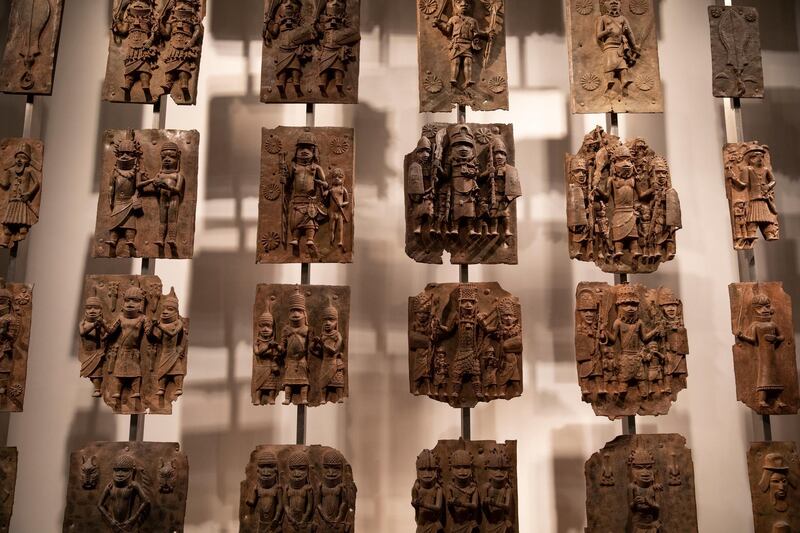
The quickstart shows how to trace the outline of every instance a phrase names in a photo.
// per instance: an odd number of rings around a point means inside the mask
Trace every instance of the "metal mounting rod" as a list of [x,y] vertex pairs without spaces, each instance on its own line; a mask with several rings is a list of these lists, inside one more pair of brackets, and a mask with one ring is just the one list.
[[466,106],[464,105],[458,105],[457,110],[457,123],[462,124],[466,123]]

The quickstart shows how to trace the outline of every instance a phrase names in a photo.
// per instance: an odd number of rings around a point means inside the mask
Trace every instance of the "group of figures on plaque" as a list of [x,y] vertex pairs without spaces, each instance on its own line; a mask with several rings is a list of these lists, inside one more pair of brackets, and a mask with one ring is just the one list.
[[194,104],[196,100],[199,69],[204,31],[205,0],[113,0],[108,59],[103,94],[105,100],[112,102],[154,103],[163,95],[171,95],[175,103],[182,105]]
[[796,443],[769,441],[752,443],[748,455],[748,467],[755,527],[755,533],[791,533],[800,529],[800,471],[800,462]]
[[409,378],[412,395],[425,395],[456,407],[473,407],[479,402],[486,402],[496,399],[509,399],[522,395],[522,335],[521,308],[518,299],[502,289],[497,282],[484,283],[444,284],[429,284],[421,294],[409,298]]
[[80,376],[92,381],[94,397],[103,399],[115,413],[126,414],[140,413],[171,414],[173,402],[183,394],[184,379],[187,371],[189,321],[179,314],[179,303],[173,289],[166,295],[162,294],[162,282],[157,276],[135,275],[87,275],[84,291],[84,311],[78,327],[79,339]]
[[356,488],[351,467],[341,453],[337,449],[316,445],[311,446],[293,445],[280,446],[262,445],[252,452],[246,471],[246,478],[241,484],[241,495],[239,511],[240,533],[354,533]]
[[415,151],[405,157],[406,253],[417,262],[441,264],[443,250],[450,253],[452,263],[467,264],[517,263],[517,238],[516,199],[522,195],[519,172],[513,165],[513,131],[511,125],[493,124],[428,124],[423,129]]
[[352,263],[354,235],[354,131],[349,128],[303,128],[279,127],[272,130],[262,129],[262,151],[257,252],[257,263],[325,262]]
[[360,0],[265,0],[261,89],[261,101],[268,103],[358,103],[358,92],[360,42]]
[[11,0],[8,34],[0,67],[0,92],[35,95],[50,95],[52,91],[55,68],[55,62],[60,34],[63,8],[63,0]]
[[27,138],[9,138],[0,140],[0,202],[0,225],[2,229],[0,236],[0,247],[10,248],[26,238],[32,226],[38,222],[42,194],[44,143],[39,140]]
[[348,344],[350,291],[348,287],[301,285],[272,285],[260,284],[257,289],[254,310],[254,328],[252,390],[253,405],[274,405],[280,392],[284,393],[283,404],[318,406],[327,403],[342,403],[348,395]]
[[412,501],[418,533],[512,533],[518,530],[518,521],[516,455],[516,441],[501,443],[489,441],[440,440],[433,450],[424,449],[416,459],[417,477],[412,489]]
[[738,250],[752,249],[759,233],[768,241],[779,240],[780,230],[775,195],[776,181],[772,171],[771,157],[768,147],[756,141],[726,144],[723,151],[725,183],[730,212],[734,248]]
[[98,204],[93,257],[191,258],[193,253],[197,191],[198,152],[199,136],[198,131],[158,130],[108,130],[104,137],[104,154]]
[[188,459],[176,443],[130,442],[94,442],[70,455],[66,510],[64,514],[63,532],[92,531],[151,533],[182,532],[184,528],[184,519],[188,489]]
[[664,158],[656,155],[643,138],[636,138],[624,143],[598,126],[584,137],[583,143],[577,154],[566,156],[567,178],[567,218],[569,233],[569,252],[571,258],[586,261],[594,261],[604,272],[619,273],[645,273],[655,271],[661,262],[673,259],[676,253],[676,232],[682,227],[680,203],[677,193],[672,185],[668,164]]
[[595,413],[614,419],[622,416],[666,414],[678,393],[686,387],[688,343],[687,331],[684,325],[682,303],[669,288],[650,289],[638,284],[610,285],[598,282],[580,282],[577,289],[575,340],[579,379],[583,400],[592,404]]

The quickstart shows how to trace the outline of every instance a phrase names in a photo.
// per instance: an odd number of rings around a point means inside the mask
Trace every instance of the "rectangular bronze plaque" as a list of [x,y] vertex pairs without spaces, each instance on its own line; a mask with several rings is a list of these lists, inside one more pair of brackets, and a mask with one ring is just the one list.
[[759,21],[759,15],[756,7],[732,6],[708,6],[711,44],[713,87],[713,93],[715,97],[746,98],[764,98],[764,84],[761,53]]

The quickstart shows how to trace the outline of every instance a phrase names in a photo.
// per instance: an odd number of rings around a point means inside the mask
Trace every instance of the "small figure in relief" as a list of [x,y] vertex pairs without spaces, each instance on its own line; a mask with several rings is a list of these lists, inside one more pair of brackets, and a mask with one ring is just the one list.
[[170,247],[173,253],[177,253],[177,240],[179,212],[184,193],[186,180],[181,173],[181,152],[176,143],[166,141],[161,147],[161,170],[152,182],[158,196],[159,210],[159,237],[154,243],[161,248],[165,246]]
[[317,507],[317,511],[321,520],[316,531],[320,533],[350,533],[351,529],[347,522],[349,510],[349,497],[347,487],[343,481],[345,460],[341,453],[335,450],[328,450],[323,457],[323,463],[324,477],[319,490]]
[[14,164],[0,175],[0,187],[9,193],[8,199],[2,218],[3,233],[0,237],[0,246],[7,247],[18,241],[23,240],[27,235],[30,229],[38,220],[38,214],[33,207],[33,203],[41,187],[41,164],[34,161],[30,144],[22,142],[14,155]]
[[444,497],[440,479],[440,469],[437,457],[429,450],[425,449],[416,459],[417,477],[412,489],[412,505],[415,509],[416,533],[440,533],[444,531],[442,521],[444,514]]
[[[521,379],[519,364],[522,354],[522,326],[520,320],[520,315],[515,299],[511,297],[503,297],[496,304],[495,311],[498,317],[497,327],[493,331],[484,327],[498,342],[500,368],[498,374],[498,386],[503,393],[503,397],[512,398],[521,391]],[[485,324],[485,319],[480,321]]]
[[[162,295],[163,289],[163,283],[157,278],[152,281],[148,282],[146,286],[145,296],[146,302],[146,313],[149,315],[154,315],[158,310]],[[116,295],[111,294],[112,299],[116,299]]]
[[463,74],[464,88],[471,88],[475,83],[473,72],[473,67],[476,52],[483,48],[483,41],[493,40],[495,36],[493,31],[481,31],[477,20],[471,16],[473,7],[472,0],[453,0],[452,4],[454,12],[452,17],[445,21],[439,18],[433,21],[433,25],[442,32],[444,36],[450,39],[451,84],[454,88],[459,86],[459,79]]
[[685,382],[688,372],[686,357],[688,353],[688,342],[687,331],[685,327],[679,301],[671,289],[663,288],[659,291],[657,303],[660,309],[659,326],[663,328],[662,336],[665,342],[666,360],[664,368],[665,380],[665,392],[669,393],[678,388],[678,384],[673,388],[673,382]]
[[350,193],[344,185],[345,174],[343,170],[339,168],[334,168],[331,174],[332,180],[332,184],[329,189],[328,194],[331,206],[329,210],[330,228],[330,244],[336,244],[343,252],[345,251],[344,238],[344,228],[350,221],[346,211],[347,208],[350,204]]
[[322,335],[313,339],[310,350],[312,354],[322,359],[319,372],[319,384],[324,402],[344,403],[344,396],[345,380],[343,355],[344,345],[343,338],[338,329],[339,314],[337,308],[330,303],[322,312]]
[[19,320],[14,312],[13,305],[13,294],[4,286],[0,286],[0,397],[5,398],[7,395],[14,364],[14,345],[19,333],[20,325]]
[[93,396],[99,398],[104,377],[106,352],[105,345],[105,339],[107,331],[107,326],[103,317],[101,300],[96,296],[91,296],[86,299],[84,307],[84,316],[79,325],[79,333],[82,345],[80,377],[89,378],[94,387]]
[[740,173],[740,161],[736,145],[730,145],[726,147],[724,157],[724,175],[726,180],[730,185],[730,206],[733,219],[733,235],[735,247],[743,249],[749,247],[752,243],[749,238],[747,223],[748,206],[750,201],[748,185],[746,181],[739,179]]
[[297,96],[303,96],[302,79],[303,64],[310,60],[313,55],[309,43],[316,37],[312,28],[307,31],[302,27],[303,22],[301,13],[302,7],[300,0],[277,0],[272,3],[271,9],[267,11],[264,25],[263,38],[266,45],[271,46],[275,41],[279,51],[275,68],[276,74],[276,84],[282,98],[286,98],[286,85],[292,85]]
[[203,35],[203,27],[201,23],[201,9],[200,0],[173,0],[164,10],[160,18],[159,27],[161,36],[166,42],[166,47],[162,55],[165,68],[165,83],[162,87],[166,95],[170,93],[176,81],[185,102],[191,101],[191,96],[189,83],[192,77],[196,74],[200,57]]
[[605,93],[607,94],[618,85],[622,96],[627,97],[629,87],[634,81],[628,70],[636,64],[640,54],[639,48],[629,22],[622,13],[620,0],[603,0],[607,13],[599,16],[596,21],[595,34],[598,46],[602,49],[605,59]]
[[661,484],[656,483],[654,469],[654,459],[651,453],[645,449],[637,448],[631,454],[628,460],[631,478],[628,488],[628,499],[630,507],[630,522],[632,526],[631,533],[657,533],[662,532],[660,518],[659,493],[664,490]]
[[764,459],[762,476],[759,485],[759,489],[765,493],[769,493],[770,501],[776,512],[786,512],[789,508],[788,493],[790,489],[796,488],[796,483],[791,474],[783,456],[778,453],[768,453]]
[[672,187],[668,165],[665,159],[661,157],[653,157],[651,161],[653,180],[652,191],[653,201],[650,208],[651,214],[651,229],[645,240],[652,244],[649,256],[651,261],[657,261],[660,255],[664,254],[666,260],[672,260],[676,252],[675,234],[682,227],[680,206],[677,194]]
[[593,258],[592,249],[592,241],[590,231],[590,225],[594,223],[588,219],[587,214],[592,215],[593,211],[590,201],[590,192],[588,180],[589,175],[585,158],[575,156],[570,162],[569,175],[570,179],[568,193],[568,224],[570,231],[570,240],[569,245],[570,257],[581,260]]
[[350,24],[346,13],[347,4],[346,0],[319,0],[318,4],[322,9],[315,26],[319,39],[319,88],[322,96],[327,97],[327,90],[332,80],[339,95],[345,95],[344,80],[347,64],[356,60],[352,45],[356,44],[360,39],[358,32],[348,32]]
[[283,405],[290,405],[294,399],[296,404],[304,405],[308,403],[309,377],[308,355],[310,342],[305,297],[299,288],[289,297],[289,324],[285,325],[281,333],[282,345],[282,352],[285,358],[285,370],[283,378],[284,394]]
[[167,461],[160,459],[160,464],[158,472],[159,486],[159,492],[163,494],[172,494],[175,489],[175,483],[177,475],[176,470],[176,464],[174,458]]
[[433,364],[434,371],[433,382],[433,394],[439,398],[446,398],[450,396],[448,391],[449,373],[449,365],[447,359],[447,353],[445,348],[441,346],[436,347]]
[[480,500],[484,518],[486,522],[486,531],[490,533],[512,533],[514,529],[514,488],[509,479],[509,467],[508,462],[503,452],[493,449],[485,462],[484,466],[488,474],[489,480],[481,485],[480,492]]
[[626,145],[620,144],[615,147],[611,153],[611,172],[606,183],[601,183],[597,190],[603,200],[613,199],[614,205],[614,210],[611,222],[611,239],[613,243],[613,258],[620,260],[626,250],[630,251],[634,259],[638,259],[642,254],[639,243],[639,238],[636,208],[638,199],[642,198],[641,181],[637,183],[634,166],[631,160],[630,151]]
[[278,483],[279,479],[278,460],[275,454],[270,451],[260,451],[256,457],[257,473],[257,479],[256,486],[250,491],[245,503],[252,508],[257,520],[257,532],[262,533],[280,533],[284,515],[284,498],[283,487]]
[[[109,193],[110,203],[109,207],[110,211],[109,221],[111,225],[109,232],[109,239],[105,242],[110,248],[110,257],[131,257],[136,255],[135,239],[137,231],[137,220],[142,214],[142,205],[139,196],[139,188],[146,179],[146,173],[140,168],[142,157],[141,143],[133,139],[124,139],[114,144],[114,150],[116,159],[113,175],[110,181],[110,189]],[[122,250],[117,252],[118,244],[122,244]]]
[[440,159],[435,161],[437,178],[450,185],[443,188],[446,189],[445,199],[440,198],[440,218],[443,222],[449,220],[448,234],[455,237],[461,228],[467,229],[470,236],[476,237],[480,235],[476,228],[477,202],[480,190],[477,181],[480,169],[479,163],[476,156],[474,135],[468,126],[462,124],[450,129],[449,134],[450,150],[446,168],[442,167]]
[[114,14],[111,31],[116,42],[123,42],[125,48],[124,69],[124,83],[121,87],[125,94],[125,99],[130,101],[130,94],[135,84],[139,84],[147,101],[152,101],[150,82],[152,77],[152,72],[157,63],[158,55],[154,42],[157,37],[157,24],[154,0],[121,0],[118,11]]
[[423,293],[415,298],[414,320],[409,331],[409,346],[414,354],[413,378],[414,384],[414,393],[419,395],[434,393],[431,389],[431,377],[433,373],[433,346],[432,341],[433,337],[432,322],[432,299]]
[[608,452],[602,455],[603,456],[600,485],[604,487],[610,487],[615,485],[615,476],[612,464],[611,456]]
[[465,450],[455,450],[450,459],[450,466],[452,479],[447,486],[447,498],[448,522],[453,521],[450,530],[454,533],[474,533],[478,531],[480,514],[478,487],[474,478],[472,454]]
[[663,371],[666,358],[659,350],[659,345],[657,341],[652,341],[647,344],[642,356],[646,370],[647,382],[647,391],[646,396],[651,397],[655,394],[660,394],[664,389],[664,373]]
[[274,318],[269,309],[260,315],[257,321],[258,333],[253,347],[255,358],[253,381],[255,391],[253,400],[255,405],[275,405],[277,394],[281,387],[280,378],[280,362],[282,354],[280,345],[276,338]]
[[92,455],[88,457],[82,456],[81,459],[80,470],[81,486],[84,490],[92,490],[96,489],[99,481],[99,470],[96,456]]
[[158,364],[156,371],[156,376],[158,380],[157,396],[165,396],[167,388],[171,382],[174,386],[174,397],[182,396],[183,383],[186,372],[186,360],[184,351],[183,340],[185,330],[183,321],[179,314],[178,301],[173,287],[167,296],[162,299],[160,320],[153,320],[148,330],[148,335],[154,343],[159,346]]
[[435,197],[436,181],[431,172],[430,163],[432,151],[430,140],[423,135],[420,139],[415,150],[415,159],[410,164],[408,169],[409,197],[412,205],[411,212],[414,234],[421,234],[423,226],[427,224],[429,233],[438,235],[439,229],[435,221]]
[[601,394],[605,394],[604,388],[602,352],[601,348],[606,339],[598,314],[598,302],[591,290],[584,290],[579,294],[577,308],[580,318],[576,328],[576,357],[578,365],[578,372],[583,399],[587,402],[593,390],[597,390]]
[[775,179],[770,168],[765,165],[765,159],[766,147],[759,145],[751,145],[744,154],[746,181],[739,184],[749,188],[749,201],[747,221],[748,227],[748,237],[754,241],[759,229],[766,240],[777,240],[779,236],[779,226],[777,216],[777,208],[775,202]]
[[137,466],[135,458],[127,453],[122,453],[113,463],[113,481],[108,483],[101,495],[98,505],[98,509],[111,530],[115,532],[134,532],[139,530],[139,526],[146,518],[150,512],[151,502],[144,488],[136,481],[135,477]]
[[291,454],[288,460],[289,478],[288,485],[285,489],[284,494],[285,499],[284,508],[286,516],[285,533],[313,533],[314,529],[313,521],[315,506],[314,490],[309,480],[309,470],[310,466],[309,459],[306,453],[302,451],[298,451]]
[[141,371],[142,343],[148,325],[148,321],[144,314],[144,294],[138,286],[132,286],[124,293],[122,311],[108,329],[109,366],[108,370],[114,378],[111,398],[121,401],[125,391],[130,390],[129,398],[135,400],[141,398],[142,369]]
[[785,386],[780,382],[777,357],[777,349],[786,337],[773,320],[774,312],[770,298],[766,295],[757,293],[752,298],[751,305],[753,312],[752,322],[736,334],[737,339],[755,346],[757,357],[757,373],[756,384],[760,407],[768,408],[774,405],[778,407],[785,407],[785,403],[780,398]]
[[507,148],[501,136],[495,135],[490,143],[489,150],[489,164],[487,169],[481,176],[488,184],[488,200],[487,210],[490,220],[489,233],[492,237],[500,235],[502,244],[507,247],[507,240],[513,235],[509,223],[511,217],[510,206],[521,194],[521,189],[518,169],[507,163]]
[[482,365],[483,369],[482,378],[482,383],[484,394],[486,399],[494,399],[498,397],[498,376],[497,376],[499,364],[495,347],[490,344],[482,351]]
[[676,453],[671,451],[670,456],[670,462],[667,471],[668,477],[669,479],[668,484],[671,486],[680,486],[682,483],[682,476]]

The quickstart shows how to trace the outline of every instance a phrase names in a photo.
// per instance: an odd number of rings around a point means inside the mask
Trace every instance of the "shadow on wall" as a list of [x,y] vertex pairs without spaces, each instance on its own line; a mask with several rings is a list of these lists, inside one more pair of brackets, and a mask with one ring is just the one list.
[[[769,80],[765,78],[766,88],[764,101],[748,100],[743,101],[742,117],[745,140],[757,140],[770,146],[774,171],[778,176],[778,202],[781,203],[780,196],[789,197],[789,192],[800,192],[800,154],[797,149],[797,140],[800,135],[800,88],[769,88]],[[788,178],[792,184],[781,182],[781,178]]]
[[[760,35],[762,50],[779,51],[798,51],[800,46],[796,25],[798,5],[796,0],[736,0],[733,4],[756,7],[759,12],[760,18]],[[779,27],[781,31],[776,31]]]
[[392,137],[388,124],[388,112],[377,109],[366,103],[361,103],[355,107],[354,125],[356,141],[356,158],[357,186],[373,186],[377,188],[377,198],[384,201],[387,197],[389,182],[398,175],[397,165],[392,165],[387,160],[387,149]]

